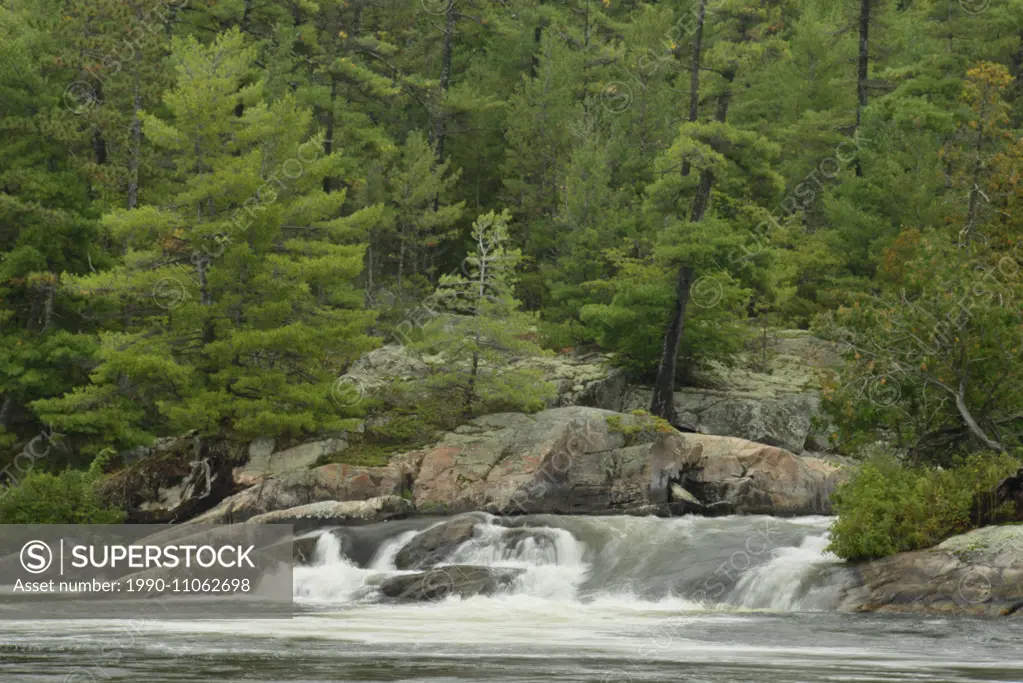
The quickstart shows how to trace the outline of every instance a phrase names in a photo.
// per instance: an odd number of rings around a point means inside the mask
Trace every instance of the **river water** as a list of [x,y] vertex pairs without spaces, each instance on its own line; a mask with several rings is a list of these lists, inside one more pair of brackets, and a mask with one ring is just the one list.
[[626,683],[681,681],[786,683],[830,681],[1023,681],[1023,619],[992,620],[836,613],[835,609],[849,574],[826,550],[828,518],[783,520],[767,517],[683,518],[579,517],[535,516],[515,519],[513,529],[491,518],[478,528],[479,536],[450,553],[448,563],[515,567],[525,570],[508,592],[491,597],[445,598],[423,604],[382,603],[375,584],[394,573],[394,557],[400,547],[435,521],[415,520],[327,532],[317,541],[315,564],[295,569],[296,616],[288,620],[127,623],[123,621],[7,622],[0,637],[0,681],[91,683],[95,681],[288,681],[525,682]]

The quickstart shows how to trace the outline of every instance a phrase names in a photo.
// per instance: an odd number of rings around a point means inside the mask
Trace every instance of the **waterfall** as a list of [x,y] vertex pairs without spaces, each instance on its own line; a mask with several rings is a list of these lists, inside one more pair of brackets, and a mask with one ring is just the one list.
[[[784,611],[829,608],[837,598],[838,587],[826,570],[838,562],[827,550],[829,517],[785,519],[761,516],[653,518],[538,515],[505,520],[481,515],[473,538],[450,550],[439,565],[476,565],[523,570],[506,593],[489,599],[586,603],[612,601],[702,610],[763,609]],[[395,568],[394,556],[411,540],[438,522],[421,521],[404,524],[382,524],[326,531],[317,540],[312,565],[295,569],[295,597],[300,604],[339,609],[378,600],[377,585],[389,576],[405,573]]]

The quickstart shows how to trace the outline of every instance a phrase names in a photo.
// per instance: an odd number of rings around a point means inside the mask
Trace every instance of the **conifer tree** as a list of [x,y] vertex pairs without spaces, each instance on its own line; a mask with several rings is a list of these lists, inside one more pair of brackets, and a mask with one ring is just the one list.
[[[446,201],[458,175],[448,173],[449,162],[437,163],[435,150],[421,133],[413,133],[407,139],[399,157],[387,175],[391,215],[396,235],[396,286],[401,291],[405,276],[423,274],[431,280],[435,265],[434,258],[441,244],[454,236],[453,227],[462,213],[464,202],[448,205]],[[446,199],[441,205],[440,198]]]
[[91,264],[101,267],[109,261],[102,249],[86,182],[79,174],[56,134],[65,111],[65,82],[59,78],[61,70],[56,63],[58,8],[15,2],[0,9],[0,447],[29,432],[39,434],[39,428],[28,406],[33,400],[60,394],[83,382],[95,341],[87,334],[93,323],[83,318],[81,300],[58,287],[61,273],[87,273]]
[[[209,436],[294,434],[345,427],[345,414],[331,398],[332,382],[348,363],[375,344],[363,332],[373,315],[361,309],[361,297],[353,282],[361,269],[363,246],[352,242],[351,219],[338,215],[345,194],[323,192],[322,179],[344,163],[339,154],[324,156],[309,113],[288,96],[269,104],[261,100],[263,81],[251,79],[255,51],[235,29],[204,47],[191,38],[174,40],[176,86],[164,96],[167,117],[143,114],[145,135],[166,154],[174,184],[167,204],[112,211],[104,216],[104,225],[127,250],[122,267],[68,281],[69,286],[85,292],[102,292],[122,298],[127,312],[123,328],[105,333],[91,384],[60,398],[36,403],[36,409],[67,431],[90,434],[97,443],[133,444],[160,435],[194,428]],[[234,115],[238,103],[246,104],[241,117]]]
[[443,276],[434,298],[438,308],[444,312],[426,327],[423,340],[417,344],[418,348],[443,355],[446,369],[430,382],[434,389],[460,405],[464,415],[472,415],[484,409],[492,410],[537,409],[552,395],[552,386],[542,381],[540,373],[510,362],[545,355],[536,341],[535,317],[521,311],[513,293],[515,270],[521,258],[519,250],[508,247],[510,214],[506,210],[500,214],[490,212],[477,218],[472,233],[475,249],[465,257],[462,273]]

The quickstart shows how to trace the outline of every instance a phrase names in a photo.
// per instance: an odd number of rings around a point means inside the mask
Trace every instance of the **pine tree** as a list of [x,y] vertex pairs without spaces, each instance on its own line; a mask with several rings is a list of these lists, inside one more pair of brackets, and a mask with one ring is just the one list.
[[536,342],[535,317],[519,311],[519,303],[513,295],[515,269],[521,258],[520,250],[508,248],[510,214],[506,211],[499,214],[492,212],[480,216],[473,225],[474,250],[466,256],[461,273],[443,276],[434,298],[438,310],[445,312],[425,327],[423,340],[417,344],[418,349],[443,354],[445,370],[431,380],[432,387],[444,397],[437,400],[455,400],[467,416],[487,410],[536,410],[553,394],[553,386],[542,381],[539,371],[527,369],[512,362],[545,355]]
[[86,332],[93,326],[83,315],[81,300],[58,287],[61,273],[87,273],[91,264],[102,267],[108,260],[97,246],[100,240],[86,182],[80,177],[55,133],[64,112],[65,83],[58,77],[61,70],[55,63],[57,8],[14,2],[0,9],[0,447],[9,443],[18,435],[37,435],[40,429],[28,407],[33,400],[61,394],[84,381],[95,342]]
[[[343,410],[331,399],[332,382],[348,363],[375,344],[363,333],[373,315],[361,309],[361,297],[352,282],[362,268],[363,246],[350,242],[351,219],[338,216],[344,193],[323,193],[322,180],[344,163],[339,154],[321,156],[321,140],[312,134],[312,116],[287,96],[269,104],[260,99],[263,81],[251,79],[255,52],[236,29],[201,47],[194,39],[174,40],[176,86],[164,96],[167,118],[143,114],[145,136],[166,154],[175,188],[166,205],[144,205],[135,210],[115,210],[104,216],[104,225],[127,249],[122,267],[67,281],[70,286],[86,292],[103,292],[121,297],[127,312],[124,328],[105,333],[92,383],[58,399],[36,402],[36,409],[67,431],[92,435],[94,443],[138,444],[158,435],[197,429],[206,436],[294,434],[346,427]],[[241,117],[234,113],[239,102],[246,105]]]
[[[675,420],[674,395],[678,357],[684,330],[686,313],[697,270],[695,262],[700,252],[707,253],[728,234],[727,219],[744,222],[752,229],[762,214],[752,202],[772,199],[781,191],[781,179],[768,163],[779,153],[773,145],[728,123],[728,115],[735,87],[752,76],[753,66],[784,45],[775,35],[781,3],[767,3],[754,7],[738,2],[724,2],[716,11],[724,21],[721,34],[701,56],[694,47],[692,71],[695,75],[705,64],[714,69],[719,78],[709,86],[715,90],[713,120],[708,123],[693,121],[683,124],[678,138],[661,160],[661,177],[648,191],[651,200],[648,210],[655,225],[661,222],[674,228],[670,239],[661,239],[661,256],[678,264],[674,278],[676,293],[672,312],[666,325],[650,410],[651,414],[671,422]],[[718,193],[725,195],[724,205],[710,216],[711,226],[706,225],[716,184]],[[689,119],[696,118],[699,91],[693,91]],[[683,195],[691,198],[687,213],[680,210],[679,200]],[[690,168],[698,170],[698,180],[692,185]],[[704,235],[718,235],[717,239],[701,239]],[[695,78],[692,85],[700,87]]]
[[396,240],[396,280],[398,291],[402,290],[405,276],[423,273],[431,281],[435,265],[435,256],[443,242],[451,240],[455,235],[453,229],[463,210],[464,202],[448,205],[446,201],[459,174],[448,173],[448,161],[437,163],[434,149],[421,134],[413,132],[405,142],[400,156],[388,173],[389,201]]

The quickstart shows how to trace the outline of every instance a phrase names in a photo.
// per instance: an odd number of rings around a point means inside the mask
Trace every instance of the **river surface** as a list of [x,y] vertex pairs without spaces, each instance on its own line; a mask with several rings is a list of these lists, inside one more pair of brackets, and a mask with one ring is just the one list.
[[0,636],[0,682],[34,682],[329,681],[638,683],[680,681],[784,683],[831,681],[1023,681],[1023,620],[989,620],[839,613],[834,611],[849,573],[826,551],[828,518],[775,519],[766,517],[684,518],[575,517],[536,516],[516,519],[512,530],[492,519],[479,527],[480,535],[449,554],[448,563],[524,568],[510,592],[492,597],[448,598],[417,604],[382,603],[375,584],[394,573],[394,556],[404,544],[434,522],[419,520],[374,525],[324,534],[317,543],[315,564],[295,570],[296,617],[285,620],[164,622],[88,621],[7,621]]

